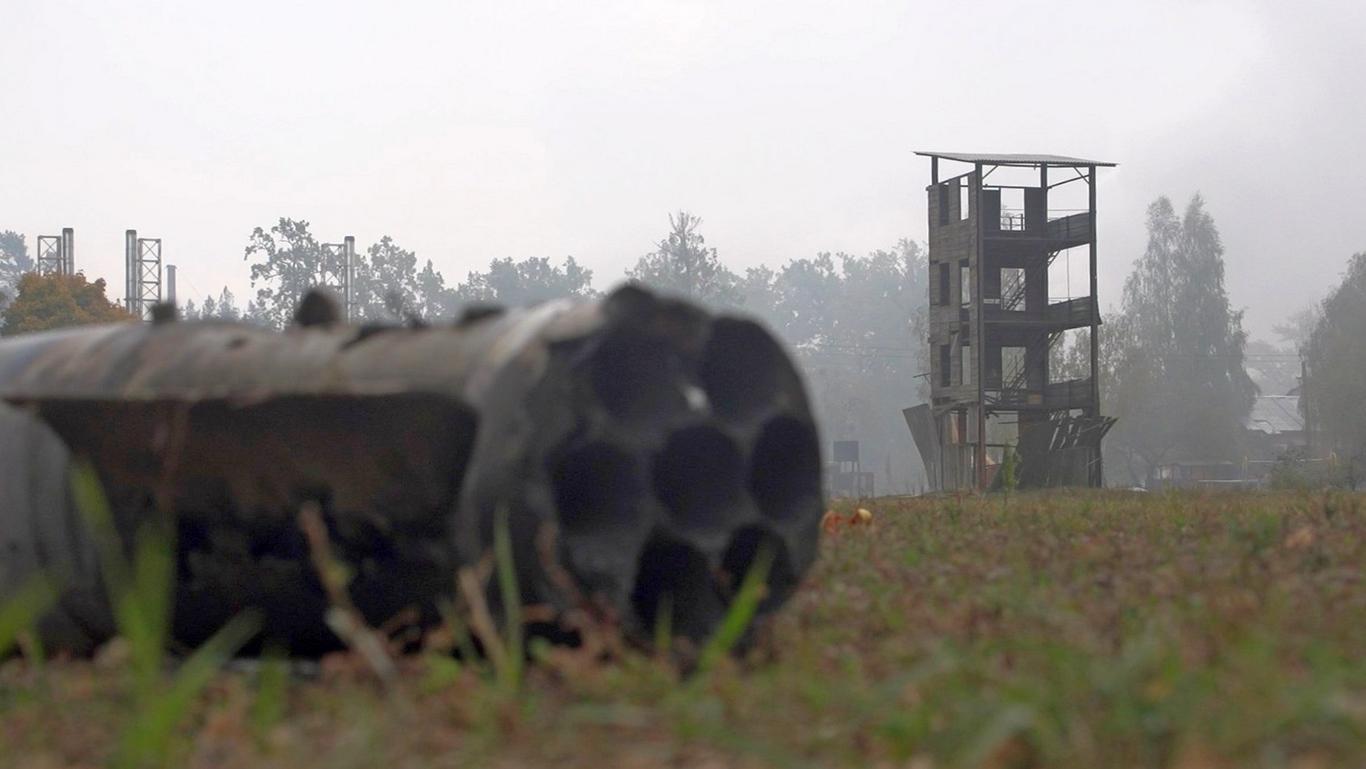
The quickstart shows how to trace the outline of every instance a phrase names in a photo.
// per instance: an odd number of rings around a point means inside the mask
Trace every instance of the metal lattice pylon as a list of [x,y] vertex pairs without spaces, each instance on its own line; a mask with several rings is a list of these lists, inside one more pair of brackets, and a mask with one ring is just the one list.
[[161,239],[139,239],[135,230],[127,230],[125,234],[126,279],[125,290],[125,304],[127,311],[142,320],[150,320],[153,308],[162,301],[162,270]]
[[336,292],[341,299],[343,310],[343,319],[348,322],[352,319],[353,309],[353,288],[355,253],[355,238],[349,235],[344,237],[343,243],[325,243],[321,244],[323,260],[321,285]]
[[39,273],[45,275],[74,275],[74,229],[65,227],[60,235],[40,235],[37,239],[37,268]]

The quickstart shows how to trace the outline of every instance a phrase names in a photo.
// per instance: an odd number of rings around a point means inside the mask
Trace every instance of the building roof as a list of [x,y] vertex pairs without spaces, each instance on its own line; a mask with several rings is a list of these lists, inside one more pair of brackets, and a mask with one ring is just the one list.
[[1057,155],[948,152],[926,151],[914,151],[918,155],[970,163],[981,163],[989,165],[1019,165],[1030,166],[1045,165],[1082,167],[1087,166],[1114,167],[1117,163]]
[[1251,411],[1244,421],[1244,426],[1249,430],[1274,435],[1290,432],[1302,432],[1305,428],[1304,419],[1299,410],[1299,396],[1260,396],[1256,398]]

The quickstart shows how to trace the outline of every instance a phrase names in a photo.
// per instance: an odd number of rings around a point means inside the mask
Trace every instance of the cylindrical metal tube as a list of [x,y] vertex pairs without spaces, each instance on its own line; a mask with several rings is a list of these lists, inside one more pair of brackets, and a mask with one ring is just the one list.
[[91,460],[108,490],[121,531],[131,532],[143,516],[174,513],[180,531],[176,638],[194,644],[246,605],[264,610],[266,631],[305,654],[337,644],[320,619],[326,605],[295,523],[300,504],[320,502],[337,554],[353,566],[352,600],[376,624],[411,606],[431,620],[438,600],[452,592],[454,568],[475,564],[489,552],[501,510],[507,517],[523,601],[562,611],[578,604],[620,621],[629,635],[647,639],[668,606],[673,632],[699,641],[715,628],[738,584],[762,549],[774,555],[763,612],[780,605],[814,559],[822,496],[818,441],[801,380],[775,339],[755,323],[626,286],[599,302],[554,302],[519,311],[475,314],[451,327],[310,326],[279,333],[225,322],[134,324],[50,332],[0,342],[0,399],[30,408],[74,454]]
[[136,230],[130,229],[125,231],[125,309],[137,317],[141,317],[139,302],[140,294],[138,287],[137,240]]
[[69,275],[75,275],[74,256],[74,228],[67,227],[62,229],[61,241],[62,273]]
[[0,404],[0,554],[0,605],[38,579],[62,589],[59,604],[43,616],[37,630],[45,646],[85,653],[113,633],[112,617],[97,573],[95,547],[73,502],[69,482],[71,456],[60,438],[44,423],[28,412]]

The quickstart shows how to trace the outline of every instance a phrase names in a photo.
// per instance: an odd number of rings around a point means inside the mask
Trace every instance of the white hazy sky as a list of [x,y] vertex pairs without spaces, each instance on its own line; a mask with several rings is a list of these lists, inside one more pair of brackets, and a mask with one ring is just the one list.
[[1204,194],[1226,240],[1229,291],[1255,336],[1317,298],[1339,277],[1349,255],[1366,247],[1366,2],[1339,2],[858,2],[414,2],[0,0],[0,226],[30,237],[75,227],[78,267],[122,290],[122,230],[163,238],[166,260],[179,266],[181,298],[230,287],[245,301],[249,281],[241,253],[251,229],[282,216],[308,219],[324,241],[354,233],[362,247],[386,233],[436,263],[451,284],[498,256],[576,256],[607,286],[663,233],[668,211],[684,207],[702,216],[708,240],[736,269],[835,249],[860,253],[909,237],[924,239],[928,161],[910,154],[918,148],[1071,154],[1120,162],[1100,185],[1103,304],[1117,303],[1124,276],[1144,245],[1143,209],[1154,196]]

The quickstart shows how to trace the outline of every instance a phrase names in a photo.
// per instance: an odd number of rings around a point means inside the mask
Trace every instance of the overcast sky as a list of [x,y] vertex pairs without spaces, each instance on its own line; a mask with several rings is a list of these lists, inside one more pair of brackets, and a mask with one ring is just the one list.
[[664,233],[667,212],[684,207],[702,216],[706,238],[735,269],[838,249],[860,253],[926,234],[925,192],[930,164],[913,149],[1058,153],[1116,161],[1099,186],[1102,303],[1117,303],[1123,278],[1144,245],[1143,209],[1155,196],[1203,193],[1226,241],[1228,291],[1255,336],[1317,298],[1338,278],[1350,253],[1366,249],[1366,2],[806,2],[384,2],[0,0],[0,227],[35,236],[75,227],[77,267],[110,280],[112,297],[122,293],[122,231],[163,238],[166,261],[179,265],[181,298],[229,287],[245,302],[248,282],[242,251],[251,229],[282,216],[308,219],[321,240],[353,233],[362,247],[386,234],[437,264],[452,284],[495,257],[576,256],[607,287]]

